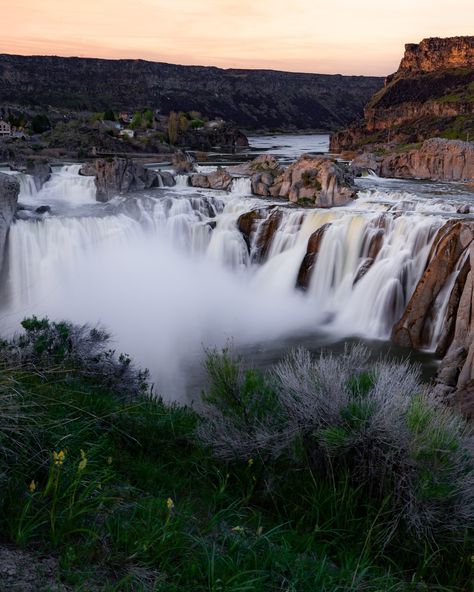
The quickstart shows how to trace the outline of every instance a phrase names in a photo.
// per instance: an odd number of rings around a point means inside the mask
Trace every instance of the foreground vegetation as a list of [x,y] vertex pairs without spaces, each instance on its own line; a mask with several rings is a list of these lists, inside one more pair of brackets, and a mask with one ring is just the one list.
[[148,591],[227,591],[460,590],[473,591],[474,561],[473,532],[474,500],[472,443],[461,420],[440,406],[420,387],[417,372],[408,366],[382,363],[369,367],[364,349],[356,348],[337,359],[330,356],[313,361],[305,351],[298,351],[266,375],[244,370],[230,352],[209,352],[207,363],[211,386],[197,410],[163,402],[149,391],[146,374],[135,368],[131,360],[108,349],[105,331],[32,318],[24,322],[25,334],[1,346],[0,409],[0,535],[3,545],[26,549],[33,557],[48,554],[58,559],[58,578],[67,590]]

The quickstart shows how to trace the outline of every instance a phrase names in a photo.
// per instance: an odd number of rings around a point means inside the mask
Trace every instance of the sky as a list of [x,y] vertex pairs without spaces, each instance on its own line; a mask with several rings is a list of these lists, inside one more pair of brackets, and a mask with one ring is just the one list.
[[2,33],[0,37],[0,53],[117,58],[137,58],[183,64],[213,65],[222,67],[265,68],[304,72],[372,75],[386,75],[396,70],[402,56],[405,43],[417,42],[426,37],[439,36],[474,35],[474,0],[106,0],[0,0],[0,13],[2,17]]

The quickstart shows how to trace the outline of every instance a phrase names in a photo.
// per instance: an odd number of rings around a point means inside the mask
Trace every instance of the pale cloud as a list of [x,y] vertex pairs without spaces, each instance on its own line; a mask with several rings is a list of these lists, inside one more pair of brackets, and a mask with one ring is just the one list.
[[474,30],[474,13],[471,0],[399,0],[389,3],[378,0],[339,0],[333,3],[322,0],[0,0],[2,23],[9,23],[0,40],[0,52],[7,53],[73,55],[148,59],[180,63],[214,65],[228,67],[276,68],[297,71],[368,74],[387,74],[397,68],[405,43],[418,41],[427,36],[447,36],[468,34]]

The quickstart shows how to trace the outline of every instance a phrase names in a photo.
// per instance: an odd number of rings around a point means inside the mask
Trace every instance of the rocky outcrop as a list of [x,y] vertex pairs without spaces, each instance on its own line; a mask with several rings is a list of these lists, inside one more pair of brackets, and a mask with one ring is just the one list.
[[20,189],[18,181],[12,176],[0,173],[0,267],[2,266],[5,247],[8,231],[16,211],[17,206],[18,196]]
[[207,188],[226,191],[231,188],[233,178],[226,170],[219,168],[218,170],[207,175],[201,174],[197,174],[190,176],[190,182],[191,186],[201,188]]
[[428,265],[413,294],[400,321],[394,326],[393,337],[398,344],[408,347],[417,348],[429,346],[430,328],[435,313],[434,305],[441,290],[447,283],[449,278],[454,271],[461,256],[468,246],[472,239],[470,226],[460,221],[451,220],[442,227],[435,238],[431,252],[428,259]]
[[97,190],[96,199],[101,202],[107,202],[113,197],[121,194],[149,189],[159,187],[163,185],[167,186],[171,186],[175,184],[174,180],[169,173],[160,173],[146,168],[141,164],[131,160],[120,158],[102,159],[97,160],[92,163],[88,163],[81,168],[80,174],[96,177],[95,182]]
[[176,174],[180,174],[189,173],[195,170],[194,169],[195,159],[189,154],[185,152],[179,151],[172,154],[172,165],[174,170]]
[[384,177],[411,178],[452,181],[474,181],[474,143],[455,140],[450,140],[434,138],[424,142],[421,148],[401,153],[396,153],[383,158],[378,167],[379,174]]
[[429,38],[425,39],[418,44],[409,44],[405,45],[405,54],[400,64],[399,72],[410,73],[410,74],[431,72],[446,69],[465,68],[469,67],[474,69],[474,37],[464,37],[460,36],[451,38]]
[[424,39],[420,44],[410,44],[406,46],[404,57],[397,72],[387,77],[383,88],[373,96],[364,109],[364,121],[350,126],[333,135],[331,139],[331,151],[338,153],[345,150],[353,150],[369,144],[381,145],[393,143],[412,143],[421,142],[429,138],[444,135],[450,138],[466,139],[468,134],[474,132],[474,96],[471,91],[474,80],[474,37],[454,37],[445,39],[435,38]]
[[50,164],[47,160],[41,158],[31,159],[31,158],[26,161],[26,173],[33,176],[35,182],[36,188],[39,191],[46,182],[50,179],[52,171]]
[[278,162],[273,156],[262,155],[250,162],[225,169],[220,168],[214,173],[208,175],[196,174],[190,177],[191,186],[197,187],[226,190],[231,187],[233,178],[228,172],[241,175],[250,175],[252,194],[262,197],[284,198],[295,204],[308,205],[323,208],[347,205],[356,195],[353,175],[346,166],[329,158],[304,155],[283,171]]
[[317,257],[319,253],[324,235],[331,224],[330,223],[326,223],[315,231],[309,238],[305,255],[302,262],[297,276],[296,287],[305,290],[309,287],[312,272],[317,260]]
[[282,171],[278,160],[273,155],[263,154],[250,161],[233,166],[227,167],[227,171],[233,175],[248,176],[258,173],[270,173],[274,176],[278,176]]
[[[268,186],[268,193],[274,197],[288,198],[290,202],[296,203],[306,201],[317,207],[326,208],[346,205],[357,195],[353,181],[353,175],[341,164],[327,158],[304,155],[291,165]],[[261,177],[260,184],[265,180]],[[261,192],[257,195],[266,195]]]
[[393,339],[401,345],[419,348],[429,346],[434,323],[440,313],[438,298],[444,288],[449,287],[448,300],[443,320],[443,324],[436,351],[443,358],[438,371],[436,390],[454,404],[474,410],[474,236],[474,222],[451,220],[442,227],[435,238],[428,260],[428,265],[411,298],[404,314],[393,330]]

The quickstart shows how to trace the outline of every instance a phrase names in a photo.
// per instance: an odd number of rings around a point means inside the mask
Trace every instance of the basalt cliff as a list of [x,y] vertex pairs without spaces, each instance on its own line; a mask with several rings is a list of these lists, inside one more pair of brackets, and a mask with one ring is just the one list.
[[0,106],[13,104],[76,111],[133,110],[151,108],[166,114],[172,111],[198,111],[210,118],[221,118],[235,125],[249,129],[316,130],[332,130],[348,124],[362,115],[363,106],[384,81],[378,77],[304,74],[264,70],[222,69],[213,67],[185,66],[139,60],[117,60],[7,55],[0,55]]
[[386,78],[384,87],[373,96],[364,108],[364,120],[334,134],[331,141],[331,151],[336,152],[359,149],[371,145],[379,145],[380,152],[394,145],[418,143],[433,137],[465,140],[474,139],[474,36],[446,38],[428,38],[417,44],[405,45],[405,54],[397,71]]

